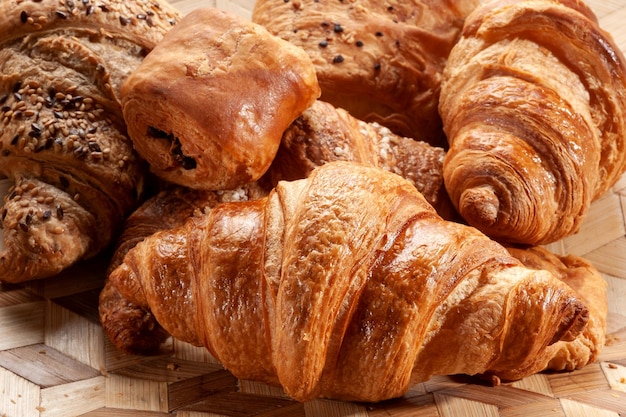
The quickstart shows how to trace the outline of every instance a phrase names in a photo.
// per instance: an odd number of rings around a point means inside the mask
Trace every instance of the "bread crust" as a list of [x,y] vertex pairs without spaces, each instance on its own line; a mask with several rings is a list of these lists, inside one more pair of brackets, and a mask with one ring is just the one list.
[[312,63],[303,51],[268,33],[264,28],[224,11],[212,8],[192,10],[159,44],[128,79],[123,87],[123,110],[129,133],[138,152],[150,165],[152,172],[168,181],[192,188],[211,190],[235,188],[258,179],[267,170],[277,151],[282,133],[293,120],[319,96],[319,88]]
[[282,0],[262,0],[255,3],[252,20],[264,26],[272,33],[304,49],[309,55],[315,65],[322,92],[321,99],[349,111],[353,116],[369,122],[373,121],[389,128],[398,135],[425,141],[438,146],[445,145],[437,106],[442,71],[451,48],[457,40],[465,17],[479,3],[474,0],[448,1],[437,0],[385,1],[371,0],[318,2],[314,0],[286,2]]

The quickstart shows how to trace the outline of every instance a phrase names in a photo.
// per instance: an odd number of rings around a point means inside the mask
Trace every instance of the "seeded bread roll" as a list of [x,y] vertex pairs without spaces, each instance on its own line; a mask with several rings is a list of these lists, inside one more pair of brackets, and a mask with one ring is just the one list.
[[268,33],[265,29],[242,18],[214,8],[195,9],[183,18],[179,25],[172,29],[129,78],[122,88],[122,105],[130,136],[138,152],[150,165],[152,171],[163,179],[189,188],[210,190],[231,189],[259,179],[269,167],[277,151],[283,132],[298,115],[313,103],[320,93],[313,65],[304,51]]
[[477,4],[478,0],[394,0],[382,2],[378,0],[331,1],[303,0],[289,2],[282,0],[257,0],[252,17],[253,21],[266,27],[272,33],[306,50],[314,62],[322,92],[321,99],[346,110],[361,120],[377,122],[402,136],[423,140],[438,146],[445,145],[437,106],[441,76],[449,52],[459,36],[464,19]]
[[120,103],[120,85],[162,37],[180,18],[179,12],[163,1],[149,0],[126,0],[74,1],[43,0],[39,1],[1,1],[0,6],[0,173],[13,183],[2,203],[1,216],[5,247],[0,252],[0,281],[17,282],[52,276],[81,259],[89,258],[108,246],[119,232],[125,218],[137,205],[142,192],[146,168],[135,153],[127,136]]

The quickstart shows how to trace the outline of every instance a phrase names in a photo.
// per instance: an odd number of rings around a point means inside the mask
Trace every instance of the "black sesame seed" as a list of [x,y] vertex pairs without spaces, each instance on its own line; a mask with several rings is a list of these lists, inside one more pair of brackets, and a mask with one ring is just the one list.
[[30,213],[28,213],[25,218],[24,223],[28,225],[32,223],[32,214]]
[[119,20],[123,27],[131,23],[131,19],[126,17],[121,16],[120,15]]
[[57,218],[60,220],[62,220],[64,216],[64,213],[62,208],[61,205],[57,205],[56,210]]
[[41,144],[40,144],[35,148],[33,152],[35,153],[39,153],[46,149],[46,145],[47,144],[43,143]]
[[20,135],[15,135],[11,141],[10,144],[12,145],[16,145],[20,137]]
[[26,23],[28,20],[29,15],[28,14],[26,11],[22,11],[20,14],[20,19],[22,23]]
[[88,141],[88,146],[91,152],[101,152],[101,149],[97,142],[91,141],[89,143]]
[[333,29],[334,32],[336,33],[340,33],[344,31],[344,30],[340,24],[336,23],[335,22]]
[[26,224],[22,222],[19,222],[18,224],[20,228],[23,232],[28,232],[29,228],[30,227]]
[[2,214],[2,220],[3,222],[8,214],[8,209],[4,208],[6,209],[3,209]]
[[48,220],[50,219],[52,214],[51,210],[45,210],[42,216],[43,221],[44,220]]
[[56,16],[62,19],[67,19],[68,17],[67,13],[63,11],[59,10],[56,10],[55,12]]
[[16,92],[13,93],[14,98],[18,101],[21,101],[22,99],[22,95],[20,93]]
[[361,47],[365,44],[361,41],[359,40],[357,40],[355,44],[356,44],[357,47]]
[[2,93],[4,94],[0,95],[0,104],[4,104],[8,98],[8,94],[6,93]]
[[333,63],[342,63],[344,61],[344,57],[342,55],[338,55],[333,58]]
[[58,119],[63,119],[64,117],[63,113],[59,111],[53,111],[53,115]]
[[380,37],[384,36],[384,34],[382,32],[378,31],[375,33],[375,36]]
[[31,126],[32,131],[28,134],[33,137],[38,137],[41,135],[42,131],[42,127],[39,125],[35,123],[32,123]]
[[374,70],[379,71],[381,68],[381,64],[379,63],[375,63],[374,66]]
[[318,43],[319,47],[324,48],[326,48],[328,45],[329,44],[328,41],[324,40]]
[[17,94],[22,87],[22,81],[18,81],[14,84],[12,92]]

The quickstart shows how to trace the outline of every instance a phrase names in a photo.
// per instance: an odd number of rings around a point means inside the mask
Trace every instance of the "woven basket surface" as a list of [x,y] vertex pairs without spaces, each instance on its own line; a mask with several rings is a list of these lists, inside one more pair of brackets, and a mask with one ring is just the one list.
[[[531,417],[538,416],[594,417],[626,416],[626,174],[606,195],[594,203],[579,233],[548,246],[556,254],[579,254],[594,263],[608,283],[609,311],[609,342],[598,361],[581,370],[565,373],[541,373],[517,382],[493,387],[463,377],[437,377],[415,386],[404,397],[376,404],[364,404],[322,400],[301,403],[289,400],[280,389],[253,382],[236,380],[203,350],[172,339],[165,347],[163,355],[147,358],[123,355],[113,347],[103,334],[97,318],[97,299],[107,261],[104,257],[71,268],[55,278],[19,285],[0,285],[0,417],[25,417],[36,416],[77,417],[136,416],[140,417],[281,416],[425,416],[434,417],[473,416]],[[626,2],[622,0],[588,0],[589,4],[598,16],[602,27],[611,33],[622,50],[626,52]],[[169,0],[185,14],[198,7],[213,6],[249,17],[254,0]]]

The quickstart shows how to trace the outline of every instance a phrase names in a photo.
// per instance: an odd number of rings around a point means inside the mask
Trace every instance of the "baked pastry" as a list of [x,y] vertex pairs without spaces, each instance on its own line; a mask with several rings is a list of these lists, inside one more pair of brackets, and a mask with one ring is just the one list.
[[269,194],[269,190],[256,181],[231,190],[217,191],[197,190],[168,183],[163,183],[160,190],[140,205],[134,212],[129,215],[124,224],[123,230],[118,240],[109,265],[109,273],[123,262],[124,257],[128,251],[145,238],[159,231],[181,227],[190,217],[214,208],[218,204],[228,202],[256,200]]
[[[516,247],[507,247],[508,251],[523,263],[526,267],[548,271],[571,287],[582,299],[589,310],[588,321],[587,325],[575,340],[570,342],[560,341],[549,346],[539,355],[544,357],[538,360],[544,363],[547,369],[558,371],[579,369],[590,363],[595,362],[606,342],[608,306],[607,293],[607,283],[597,269],[588,261],[581,257],[573,255],[558,256],[541,247],[520,248]],[[524,374],[525,370],[514,370],[506,376],[510,380],[518,377],[517,371]]]
[[291,2],[280,0],[257,0],[253,9],[252,20],[266,27],[272,33],[304,49],[314,62],[322,93],[321,99],[347,111],[356,117],[369,122],[377,122],[399,135],[425,141],[437,146],[444,146],[445,142],[437,109],[442,71],[451,48],[457,40],[465,17],[477,6],[478,0],[443,1],[439,0],[381,1],[376,0],[334,1],[300,0]]
[[444,181],[449,194],[460,215],[470,224],[497,240],[536,245],[553,242],[578,231],[592,201],[603,195],[619,178],[626,168],[626,61],[611,36],[600,28],[593,13],[582,1],[528,0],[523,1],[491,0],[483,3],[467,18],[462,37],[450,54],[442,85],[440,111],[450,145],[444,164]]
[[179,13],[166,2],[152,0],[81,2],[37,1],[1,1],[0,7],[0,175],[9,178],[13,184],[2,204],[1,217],[5,248],[0,253],[0,281],[16,282],[52,276],[79,260],[93,256],[111,243],[120,229],[124,219],[140,202],[146,168],[135,153],[127,136],[120,105],[120,87],[127,75],[138,66],[145,55],[180,18]]
[[459,219],[444,187],[442,169],[445,150],[414,139],[398,136],[389,129],[375,122],[368,123],[354,117],[344,110],[322,101],[318,100],[290,125],[284,133],[276,156],[264,180],[270,185],[276,185],[279,180],[293,180],[305,178],[317,167],[333,161],[351,161],[378,167],[397,174],[410,181],[443,218],[450,220]]
[[210,190],[232,189],[257,180],[266,172],[277,151],[282,133],[290,123],[318,98],[320,92],[313,65],[304,51],[268,33],[265,29],[242,18],[214,8],[202,8],[190,12],[182,20],[145,59],[138,69],[129,76],[122,89],[123,110],[129,134],[137,151],[150,165],[152,172],[167,181],[191,188]]
[[100,299],[100,315],[103,327],[115,345],[126,352],[147,353],[157,348],[167,335],[204,347],[237,377],[279,384],[295,399],[306,400],[318,396],[349,400],[376,401],[402,395],[412,384],[438,374],[506,374],[512,370],[524,368],[526,375],[541,370],[545,363],[537,361],[546,347],[561,340],[573,341],[585,327],[589,310],[572,289],[548,272],[526,268],[502,246],[471,227],[443,220],[407,180],[381,169],[348,162],[332,162],[315,169],[307,179],[280,183],[267,197],[247,202],[220,204],[207,213],[190,218],[183,226],[151,235],[126,253],[123,263],[110,273]]

